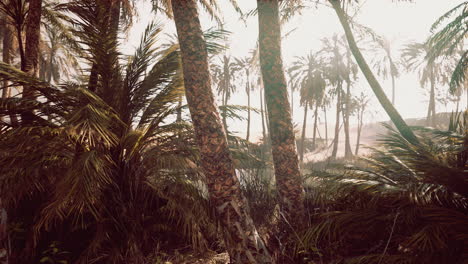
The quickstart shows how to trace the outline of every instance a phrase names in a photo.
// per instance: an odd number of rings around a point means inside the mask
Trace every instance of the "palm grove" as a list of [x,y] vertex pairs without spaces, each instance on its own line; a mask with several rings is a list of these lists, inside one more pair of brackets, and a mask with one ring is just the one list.
[[[127,33],[135,19],[138,1],[114,0],[51,1],[47,0],[1,0],[0,6],[2,53],[0,72],[2,95],[0,106],[0,263],[195,263],[196,259],[227,251],[229,263],[462,263],[468,256],[467,176],[468,142],[466,111],[455,112],[446,120],[436,123],[436,88],[459,100],[466,86],[467,51],[463,49],[467,27],[468,1],[455,6],[433,24],[431,37],[424,43],[408,43],[399,59],[392,52],[390,42],[354,20],[347,14],[359,6],[353,1],[324,0],[317,3],[333,9],[344,31],[343,35],[322,40],[323,48],[298,58],[288,67],[283,64],[281,53],[281,25],[315,1],[257,0],[257,10],[246,15],[258,17],[258,44],[249,56],[238,58],[225,55],[227,31],[219,29],[202,30],[199,16],[205,12],[217,21],[222,21],[218,1],[152,0],[154,16],[172,19],[178,36],[165,41],[161,24],[152,21],[146,28],[132,56],[121,55],[122,35]],[[410,127],[394,107],[399,71],[420,71],[421,85],[431,87],[426,126]],[[359,71],[366,78],[370,89],[392,121],[385,134],[367,156],[358,158],[359,137],[370,94],[352,94]],[[319,139],[318,115],[336,107],[335,128],[332,143],[329,147],[328,133]],[[305,118],[296,149],[296,132],[291,120],[294,90],[299,90]],[[326,167],[304,162],[304,154],[323,146],[332,148],[332,154]],[[228,119],[242,119],[247,112],[247,137],[241,138],[229,132]],[[251,116],[258,113],[262,116],[263,137],[261,143],[253,143],[250,130]],[[246,90],[248,106],[228,105],[229,97],[240,88]],[[359,47],[364,43],[375,48],[381,59],[367,62]],[[358,120],[358,140],[354,153],[351,147],[350,118],[354,115]],[[341,125],[345,135],[345,158],[338,161],[337,154]],[[389,76],[392,81],[392,100],[388,99],[379,80]],[[311,142],[305,139],[308,110],[312,111],[313,137]],[[251,92],[260,92],[261,110],[251,108]],[[216,88],[223,100],[217,108],[214,92]],[[240,16],[245,16],[235,1],[229,1]]]

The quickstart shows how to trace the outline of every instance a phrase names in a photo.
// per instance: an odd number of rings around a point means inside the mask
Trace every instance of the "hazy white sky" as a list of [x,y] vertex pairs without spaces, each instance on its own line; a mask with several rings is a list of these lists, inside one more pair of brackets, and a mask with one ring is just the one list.
[[[463,0],[417,0],[413,3],[403,2],[396,3],[390,0],[360,0],[361,7],[356,17],[358,22],[371,28],[379,34],[393,41],[393,51],[398,54],[403,44],[412,41],[423,42],[428,35],[431,24],[446,11],[463,2]],[[335,33],[342,34],[342,29],[335,12],[324,3],[315,7],[306,10],[283,26],[282,33],[295,29],[282,43],[282,52],[285,68],[293,61],[295,56],[305,55],[311,51],[318,51],[320,47],[320,39],[331,36]],[[247,19],[247,23],[241,22],[227,0],[219,0],[225,20],[225,28],[232,32],[230,39],[228,54],[238,57],[248,56],[250,50],[254,48],[258,35],[258,16],[252,16]],[[427,93],[420,87],[417,74],[412,73],[408,74],[404,73],[396,80],[396,107],[404,118],[425,116],[427,109]],[[141,16],[140,21],[136,24],[129,37],[129,46],[136,46],[142,31],[148,22],[155,17],[150,11],[150,4],[146,3],[139,6]],[[387,116],[376,100],[372,100],[372,110],[375,114],[369,118],[377,121],[388,120]],[[295,93],[294,118],[293,119],[300,127],[303,117],[303,109],[299,106],[298,93]],[[353,91],[357,96],[362,90],[374,97],[362,74]],[[242,85],[240,91],[230,100],[231,104],[246,105],[246,96]],[[244,13],[253,10],[256,6],[256,0],[237,0]],[[203,10],[201,20],[203,28],[208,28],[216,25]],[[160,14],[157,20],[165,20],[166,31],[171,33],[175,32],[173,22],[164,19]],[[253,121],[253,128],[257,133],[261,131],[260,117],[254,114]],[[252,106],[259,108],[259,95],[254,91],[252,98]],[[444,106],[439,104],[436,111],[453,111],[453,105]],[[390,96],[391,82],[380,80],[384,88]],[[333,122],[333,110],[328,114],[329,122]],[[244,126],[236,126],[243,135]],[[372,55],[364,53],[369,61]],[[446,91],[446,87],[441,87],[441,91]],[[463,101],[462,106],[466,106],[467,102]]]

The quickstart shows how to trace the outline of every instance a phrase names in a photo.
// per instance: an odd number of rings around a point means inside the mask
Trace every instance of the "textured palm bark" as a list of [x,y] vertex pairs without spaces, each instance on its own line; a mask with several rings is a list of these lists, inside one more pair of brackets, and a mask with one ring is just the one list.
[[[2,56],[2,60],[4,63],[11,64],[13,56],[15,44],[15,39],[14,35],[15,35],[14,21],[11,21],[11,17],[4,16],[4,27],[2,43],[3,43]],[[2,99],[5,99],[11,97],[11,87],[9,87],[9,82],[6,80],[3,81]],[[15,127],[18,125],[18,117],[12,113],[10,116],[11,125]],[[9,5],[9,2],[5,4]]]
[[[39,52],[40,30],[40,25],[42,10],[42,0],[30,0],[29,3],[28,20],[26,26],[26,42],[24,52],[24,59],[21,63],[21,70],[31,76],[37,76],[39,71]],[[28,86],[23,86],[23,92],[22,97],[30,100],[35,99],[36,95],[33,88]],[[22,119],[22,122],[26,124],[31,122],[33,118],[33,113],[29,112],[25,112],[25,113],[21,115]]]
[[262,127],[263,141],[265,145],[267,141],[267,134],[265,122],[265,112],[263,100],[264,96],[263,95],[262,90],[260,90],[260,107],[261,115]]
[[[26,27],[25,61],[22,65],[22,70],[32,76],[37,76],[39,69],[39,52],[40,30],[40,25],[42,10],[42,0],[30,0],[29,3],[28,19]],[[25,89],[22,96],[29,98],[33,97],[35,95],[29,89]]]
[[341,81],[339,81],[337,87],[337,97],[336,114],[335,133],[333,141],[333,146],[331,158],[334,159],[336,159],[337,155],[339,139],[340,123],[341,103]]
[[[279,193],[281,211],[294,229],[299,229],[304,215],[304,192],[299,167],[299,162],[295,144],[295,137],[293,129],[290,106],[288,100],[287,87],[283,69],[283,64],[281,56],[281,32],[279,20],[279,5],[278,0],[258,0],[259,34],[259,40],[260,62],[265,91],[266,103],[270,126],[270,131],[273,159],[277,189]],[[284,230],[280,230],[280,237],[282,232],[291,232],[290,227],[279,225]]]
[[224,229],[226,246],[232,263],[272,263],[272,260],[262,240],[258,234],[250,216],[247,202],[241,191],[239,183],[228,147],[227,140],[212,92],[208,63],[208,56],[202,32],[195,0],[180,0],[171,2],[180,45],[186,96],[193,123],[196,139],[199,147],[201,158],[201,163],[206,179],[211,201],[216,209],[217,215]]
[[305,149],[304,142],[305,142],[306,130],[307,120],[308,108],[308,102],[306,102],[304,106],[304,115],[302,129],[301,139],[299,148],[300,152],[299,158],[301,166],[303,165],[303,161]]
[[0,199],[0,263],[3,264],[8,264],[10,255],[9,238],[7,226],[8,220],[8,215],[6,210],[3,206],[1,198]]
[[387,97],[380,84],[371,70],[359,49],[357,45],[346,15],[341,7],[341,2],[337,0],[329,0],[333,7],[345,32],[346,37],[352,53],[358,65],[368,82],[371,88],[382,106],[398,130],[404,138],[413,144],[419,144],[419,141],[411,129],[406,123],[390,101]]
[[[12,56],[11,56],[13,51],[12,47],[13,41],[13,32],[12,25],[7,21],[7,17],[5,16],[2,22],[4,24],[3,35],[2,44],[3,42],[2,57],[2,61],[5,63],[10,64]],[[2,100],[3,99],[10,97],[10,87],[8,87],[8,82],[7,80],[3,80]]]

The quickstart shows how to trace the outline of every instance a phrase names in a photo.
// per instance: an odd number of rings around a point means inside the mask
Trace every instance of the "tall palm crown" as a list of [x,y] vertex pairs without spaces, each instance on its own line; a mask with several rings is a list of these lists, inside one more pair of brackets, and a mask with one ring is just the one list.
[[310,107],[315,104],[321,105],[322,100],[324,96],[326,84],[324,76],[325,75],[324,70],[321,66],[321,61],[317,58],[317,54],[310,53],[309,55],[297,57],[290,68],[289,67],[289,72],[291,72],[291,82],[298,83],[299,88],[301,97],[300,101],[303,106],[307,102]]
[[[87,263],[98,259],[107,263],[126,263],[149,255],[153,249],[148,247],[155,234],[162,232],[161,223],[171,218],[144,216],[146,212],[165,210],[161,205],[171,197],[171,187],[186,186],[187,194],[197,192],[195,187],[182,184],[180,176],[189,177],[199,174],[195,165],[198,159],[189,125],[171,122],[169,117],[174,113],[179,95],[183,92],[178,51],[175,46],[154,48],[162,28],[157,24],[151,24],[146,30],[140,46],[124,65],[118,64],[115,41],[109,42],[108,26],[95,14],[104,10],[105,6],[95,5],[95,1],[81,1],[66,8],[75,14],[75,31],[88,49],[96,63],[102,63],[97,67],[99,96],[86,89],[83,83],[69,83],[56,88],[28,76],[2,63],[1,77],[17,85],[29,85],[38,93],[40,101],[12,98],[2,99],[1,114],[16,115],[27,109],[35,114],[29,127],[12,127],[7,123],[1,123],[2,138],[0,162],[12,166],[2,166],[0,184],[3,200],[12,209],[16,202],[35,200],[41,204],[30,214],[39,218],[34,228],[35,240],[45,231],[63,227],[60,223],[73,223],[73,228],[80,229],[91,238],[80,256],[74,256],[79,263]],[[195,222],[208,216],[200,207],[194,215],[182,218],[181,225],[190,229],[199,227]],[[180,196],[181,200],[167,207],[175,215],[185,214],[180,207],[186,198]],[[128,242],[128,247],[115,242],[123,239]],[[85,227],[80,224],[83,218],[90,219]],[[17,211],[12,217],[21,217]],[[103,239],[103,233],[112,239]],[[56,239],[68,241],[64,236]],[[205,243],[197,238],[195,243]],[[26,139],[21,143],[17,141],[21,138]]]
[[[458,47],[466,45],[466,36],[468,17],[468,1],[465,1],[456,6],[441,16],[431,27],[432,36],[428,39],[427,44],[430,48],[428,55],[430,61],[434,60],[439,56],[444,56],[451,55],[456,51]],[[452,74],[450,82],[450,91],[453,92],[458,88],[463,85],[466,79],[468,62],[468,50],[465,49],[457,55],[458,59],[457,65]],[[452,16],[454,18],[448,21],[442,28],[444,22],[451,18]]]

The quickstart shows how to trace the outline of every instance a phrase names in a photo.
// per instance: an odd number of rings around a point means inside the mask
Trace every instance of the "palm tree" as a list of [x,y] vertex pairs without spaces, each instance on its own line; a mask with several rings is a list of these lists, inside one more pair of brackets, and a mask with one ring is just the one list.
[[[52,27],[46,25],[45,28],[47,29],[46,34],[48,41],[41,46],[45,49],[41,51],[43,57],[44,63],[41,67],[40,71],[43,72],[44,78],[48,83],[59,83],[60,79],[63,75],[68,78],[74,70],[79,68],[79,64],[76,58],[76,48],[71,46],[77,43],[73,40],[67,39],[66,33],[62,32],[57,28],[52,26]],[[69,43],[66,41],[73,41],[73,43]]]
[[[429,61],[435,60],[437,56],[446,55],[451,55],[458,47],[462,46],[466,37],[464,37],[466,33],[466,24],[468,16],[468,1],[465,1],[451,9],[434,22],[431,28],[432,35],[428,40],[426,44],[430,47],[428,57]],[[468,51],[464,50],[458,54],[459,58],[450,80],[450,90],[452,93],[463,84],[467,74],[466,70],[468,63]],[[435,31],[441,27],[442,23],[454,15],[456,16],[437,32]],[[456,15],[458,11],[460,13]]]
[[[345,60],[346,56],[342,51],[341,39],[336,34],[331,38],[326,38],[322,40],[323,46],[322,50],[320,52],[326,70],[324,70],[326,79],[334,88],[329,94],[336,96],[336,110],[335,129],[331,159],[335,159],[338,151],[339,133],[341,124],[340,119],[341,114],[346,119],[345,109],[343,108],[343,104],[347,107],[347,98],[348,94],[343,92],[343,83],[346,81],[348,85],[347,88],[348,93],[350,89],[350,80],[351,72],[348,64],[349,60]],[[346,141],[347,145],[350,143]]]
[[220,64],[212,64],[210,68],[213,73],[213,81],[217,88],[218,92],[221,96],[221,100],[223,109],[222,116],[223,125],[226,132],[228,132],[227,121],[227,111],[228,101],[232,95],[236,92],[237,88],[235,84],[235,78],[236,74],[240,69],[239,65],[229,56],[224,55],[221,59]]
[[451,63],[450,59],[444,58],[444,60],[440,60],[428,61],[427,59],[429,55],[429,48],[426,44],[413,42],[406,45],[403,50],[402,55],[408,71],[419,71],[420,83],[423,87],[428,84],[430,85],[429,96],[429,102],[426,120],[427,125],[435,127],[436,123],[436,85],[446,83],[449,79],[447,70],[451,68],[447,65]]
[[290,92],[291,98],[290,97],[291,103],[291,116],[294,117],[294,93],[299,87],[298,83],[294,82],[292,74],[288,69],[287,73],[288,77],[288,84],[290,88]]
[[[174,111],[177,95],[182,92],[181,81],[177,73],[179,67],[177,50],[173,48],[166,51],[151,48],[160,29],[155,25],[150,25],[140,47],[125,68],[125,77],[120,79],[122,90],[115,90],[125,107],[115,108],[79,84],[64,84],[64,89],[53,87],[5,64],[1,65],[2,79],[7,79],[16,85],[29,85],[41,98],[34,105],[32,122],[24,126],[3,130],[1,163],[15,161],[16,166],[1,171],[2,195],[11,209],[17,200],[35,204],[27,216],[16,210],[13,215],[17,220],[24,221],[36,216],[34,230],[28,230],[40,240],[43,229],[51,229],[58,234],[59,228],[67,228],[67,219],[73,219],[73,227],[92,238],[87,246],[81,250],[80,259],[75,263],[88,263],[105,257],[105,263],[126,263],[137,261],[148,252],[145,244],[153,241],[154,236],[145,236],[144,232],[155,232],[147,217],[141,217],[149,211],[158,209],[162,196],[145,182],[153,179],[158,180],[170,169],[189,168],[195,160],[190,151],[193,145],[188,137],[184,138],[186,149],[180,149],[181,144],[170,140],[178,125],[161,123]],[[16,153],[25,153],[34,149],[34,154],[27,159],[10,151],[3,151],[14,144]],[[15,104],[15,108],[29,107],[27,99],[23,98]],[[178,159],[174,159],[173,151],[185,151],[188,155],[180,155]],[[144,79],[143,74],[150,65],[151,61],[157,61]],[[24,137],[28,142],[22,146],[15,141]],[[129,247],[114,242],[122,239],[128,242]],[[25,250],[23,255],[31,257],[31,252]],[[102,40],[106,40],[106,34],[99,34]],[[81,223],[82,218],[86,218],[86,226]],[[104,73],[98,74],[103,77],[112,76]],[[19,160],[29,163],[26,167]],[[41,186],[47,186],[47,194]],[[99,30],[98,23],[86,23],[95,25]],[[102,77],[99,82],[108,82]],[[9,182],[14,177],[16,182]],[[100,56],[110,56],[104,53]]]
[[[280,199],[280,206],[285,217],[295,228],[299,227],[304,215],[304,191],[302,185],[302,181],[299,169],[299,163],[295,145],[295,139],[287,93],[287,87],[283,69],[283,65],[281,55],[281,33],[279,17],[279,4],[277,0],[257,0],[258,15],[259,23],[259,53],[261,70],[264,83],[266,102],[270,126],[270,131],[275,174],[277,187]],[[286,232],[287,228],[286,222],[282,219],[279,220],[283,223],[280,233],[280,237]]]
[[[21,58],[21,70],[27,73],[32,76],[37,76],[39,72],[39,51],[40,31],[42,8],[42,0],[30,0],[27,13],[26,31],[25,35],[26,35],[25,47],[22,51],[22,44],[20,44],[20,54],[24,54]],[[24,86],[22,96],[27,99],[31,99],[36,98],[30,87]],[[26,112],[21,115],[22,118],[22,122],[28,123],[31,122],[31,113]],[[22,42],[20,35],[21,35],[21,28],[17,28],[18,40],[19,43]]]
[[366,78],[374,93],[382,106],[389,116],[393,123],[404,137],[405,139],[414,144],[418,144],[418,140],[412,131],[386,96],[381,86],[370,69],[365,59],[359,49],[357,45],[346,14],[341,6],[342,2],[335,0],[329,0],[338,17],[343,28],[344,29],[347,41],[353,55],[362,72]]
[[392,53],[392,44],[390,40],[384,37],[379,37],[372,41],[374,54],[375,56],[372,61],[373,66],[376,70],[376,74],[383,77],[384,81],[389,77],[391,78],[392,86],[392,90],[391,101],[394,106],[395,104],[395,79],[398,78],[399,74],[398,64],[395,60],[394,56]]
[[245,72],[245,81],[246,85],[245,90],[247,94],[247,125],[247,130],[246,139],[248,142],[250,138],[250,134],[251,112],[251,91],[252,89],[250,84],[251,80],[251,69],[253,62],[252,63],[253,58],[245,57],[243,58],[235,58],[235,60],[237,67],[241,70],[243,69]]
[[291,77],[290,83],[297,83],[300,88],[300,94],[301,96],[300,101],[304,108],[304,117],[300,147],[299,146],[300,154],[300,161],[302,165],[305,150],[305,146],[304,144],[306,128],[307,112],[308,108],[314,107],[314,117],[313,140],[312,148],[314,149],[316,136],[318,115],[318,108],[322,105],[322,101],[324,96],[326,85],[323,75],[321,64],[316,55],[311,53],[307,56],[297,57],[288,71]]
[[363,118],[364,120],[364,114],[368,105],[369,101],[368,97],[362,92],[361,92],[360,96],[354,99],[354,101],[356,105],[358,126],[357,131],[357,137],[355,151],[355,155],[358,156],[359,149],[362,129],[364,123]]
[[[271,262],[271,258],[257,232],[249,214],[247,201],[241,192],[239,183],[228,147],[225,133],[216,106],[211,88],[210,76],[208,64],[208,56],[198,16],[197,1],[193,0],[183,0],[179,1],[171,1],[171,5],[180,45],[186,96],[194,127],[195,133],[201,157],[201,163],[206,177],[209,194],[226,234],[225,241],[232,263],[260,263]],[[167,1],[162,2],[169,6]]]

